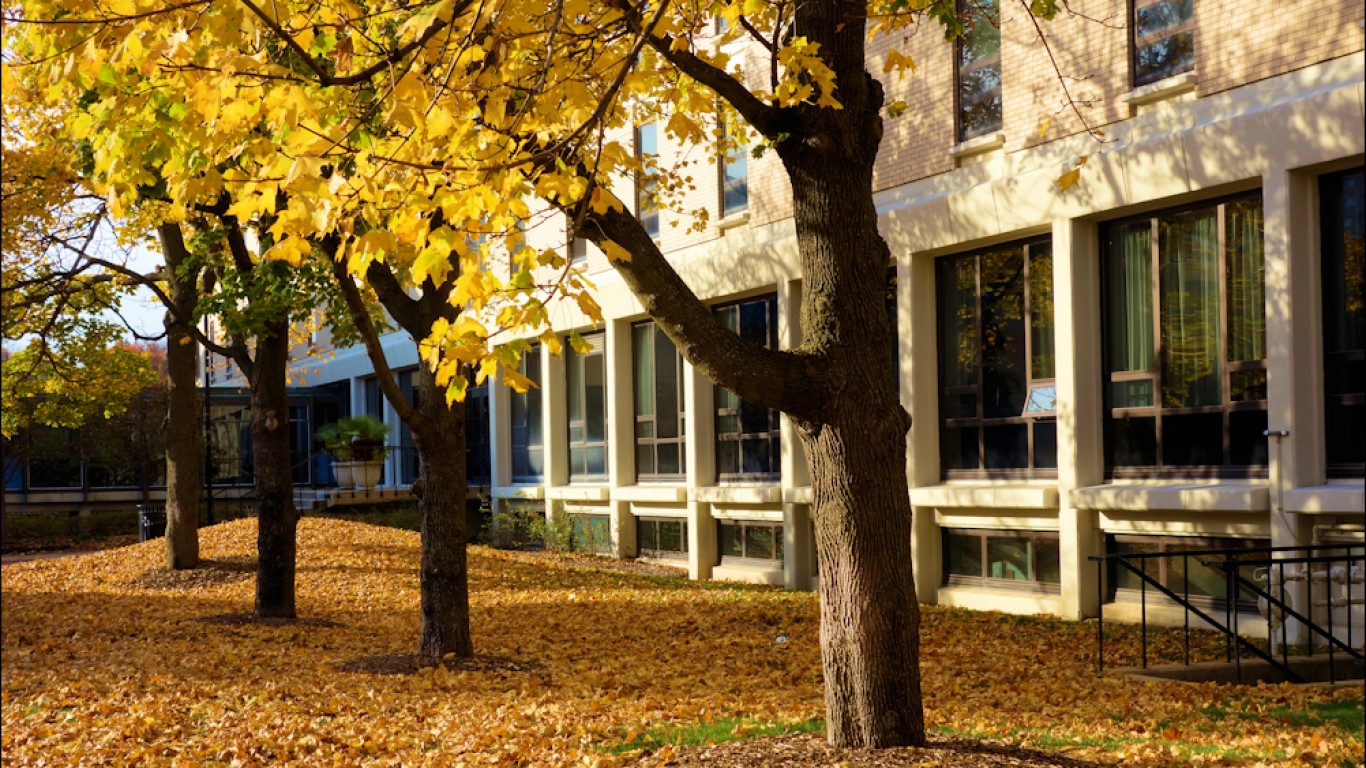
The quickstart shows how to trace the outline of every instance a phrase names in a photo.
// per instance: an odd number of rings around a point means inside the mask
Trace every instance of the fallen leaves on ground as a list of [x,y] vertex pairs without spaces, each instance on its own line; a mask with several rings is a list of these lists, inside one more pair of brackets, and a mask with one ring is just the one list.
[[[415,533],[334,520],[304,519],[299,529],[298,623],[221,620],[251,611],[254,581],[245,565],[254,554],[255,522],[246,519],[208,528],[200,536],[207,568],[178,575],[163,570],[161,541],[74,557],[5,566],[3,573],[3,752],[5,765],[269,765],[536,766],[629,764],[648,755],[606,751],[648,728],[735,718],[792,724],[823,716],[816,595],[703,583],[585,567],[585,561],[471,548],[472,625],[480,663],[388,670],[417,649],[419,540]],[[1144,681],[1094,673],[1094,625],[927,607],[922,638],[927,721],[941,731],[1085,759],[1134,765],[1175,763],[1349,765],[1361,761],[1362,738],[1327,724],[1297,724],[1282,713],[1332,701],[1360,701],[1361,690],[1288,686],[1227,687]],[[1137,630],[1107,626],[1110,663],[1137,652]],[[1150,639],[1150,649],[1172,654],[1180,636],[1164,633]]]

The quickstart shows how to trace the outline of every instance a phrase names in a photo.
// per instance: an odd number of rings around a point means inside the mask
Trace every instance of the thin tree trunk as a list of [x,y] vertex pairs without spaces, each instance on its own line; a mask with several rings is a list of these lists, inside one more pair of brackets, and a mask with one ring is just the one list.
[[159,231],[165,257],[169,297],[178,311],[168,311],[165,316],[168,391],[165,427],[166,507],[167,523],[165,537],[167,567],[171,569],[195,568],[200,562],[198,533],[200,500],[202,492],[202,445],[196,389],[197,346],[193,341],[188,323],[199,297],[195,280],[181,272],[188,253],[178,225],[164,225]]
[[295,561],[297,545],[297,514],[294,504],[288,425],[289,413],[286,389],[286,370],[289,344],[287,320],[278,319],[267,323],[256,337],[255,358],[251,374],[251,426],[253,439],[256,504],[258,527],[258,561],[255,614],[259,618],[295,618]]
[[473,652],[469,621],[466,502],[465,427],[464,408],[458,403],[448,408],[444,392],[424,364],[416,372],[419,424],[411,426],[420,463],[420,477],[414,488],[422,521],[421,596],[421,633],[419,655],[439,659],[449,654],[459,657],[469,657]]

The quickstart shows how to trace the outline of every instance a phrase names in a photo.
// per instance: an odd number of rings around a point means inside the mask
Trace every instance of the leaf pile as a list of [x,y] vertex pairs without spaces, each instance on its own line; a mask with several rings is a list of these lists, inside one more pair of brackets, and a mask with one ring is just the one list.
[[[354,671],[359,660],[413,653],[418,638],[418,536],[412,532],[306,517],[299,526],[298,622],[276,624],[205,620],[251,611],[254,579],[241,573],[254,550],[255,523],[246,519],[208,528],[200,535],[207,568],[190,577],[165,573],[159,541],[71,558],[8,565],[3,572],[3,752],[6,765],[618,765],[637,761],[640,751],[608,751],[664,724],[684,726],[726,718],[795,724],[823,716],[817,598],[810,594],[670,579],[585,568],[582,562],[476,548],[471,549],[472,621],[477,651],[489,664],[429,666],[404,675]],[[927,718],[933,728],[966,736],[994,738],[1123,764],[1354,764],[1362,755],[1361,735],[1309,718],[1286,716],[1326,702],[1360,701],[1360,690],[1281,686],[1240,688],[1140,681],[1094,674],[1094,627],[1059,621],[927,608],[923,627]],[[1108,664],[1136,654],[1138,632],[1119,627],[1107,644]],[[1149,647],[1178,652],[1176,635],[1154,635]]]

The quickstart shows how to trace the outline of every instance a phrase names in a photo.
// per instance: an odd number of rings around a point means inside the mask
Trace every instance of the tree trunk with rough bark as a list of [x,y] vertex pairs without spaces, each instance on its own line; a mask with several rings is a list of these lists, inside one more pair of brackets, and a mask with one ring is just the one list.
[[449,654],[465,658],[473,653],[469,619],[467,548],[465,438],[464,408],[458,403],[453,407],[447,406],[444,391],[436,385],[433,375],[425,366],[419,366],[416,375],[418,424],[410,424],[420,463],[420,477],[414,488],[422,521],[420,656],[441,658]]
[[255,611],[256,618],[295,618],[295,562],[297,546],[297,514],[294,504],[288,425],[289,413],[286,386],[286,372],[289,345],[287,319],[277,319],[267,323],[256,337],[255,357],[250,375],[251,411],[258,534],[258,560]]
[[198,532],[200,499],[203,491],[200,411],[196,392],[197,346],[192,337],[191,318],[199,296],[194,277],[182,273],[188,254],[179,226],[167,225],[158,229],[166,261],[165,273],[169,296],[176,309],[165,314],[166,354],[168,381],[167,413],[165,422],[166,504],[167,523],[165,537],[167,567],[174,570],[195,568],[200,562]]

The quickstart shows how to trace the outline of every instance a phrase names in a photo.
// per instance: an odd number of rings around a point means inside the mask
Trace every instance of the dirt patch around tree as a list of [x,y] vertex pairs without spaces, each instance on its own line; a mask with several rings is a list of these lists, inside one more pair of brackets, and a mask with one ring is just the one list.
[[819,766],[835,768],[927,768],[943,766],[953,768],[1083,768],[1108,764],[1080,760],[996,741],[978,740],[932,735],[926,748],[846,749],[830,746],[824,734],[807,733],[739,740],[712,745],[668,750],[669,754],[642,757],[636,765],[663,768],[805,768]]
[[412,654],[386,654],[357,659],[337,665],[338,671],[382,675],[408,675],[439,666],[451,671],[492,672],[528,672],[540,669],[540,665],[501,657],[476,655],[471,657],[438,659]]

